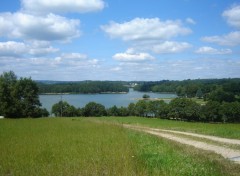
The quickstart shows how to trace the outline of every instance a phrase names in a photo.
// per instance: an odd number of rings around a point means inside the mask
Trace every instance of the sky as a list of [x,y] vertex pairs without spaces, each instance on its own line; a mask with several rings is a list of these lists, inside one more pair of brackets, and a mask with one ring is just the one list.
[[117,0],[13,0],[0,2],[0,73],[12,70],[19,77],[30,77],[35,80],[56,80],[67,81],[100,80],[147,81],[219,78],[240,78],[240,0],[234,0]]

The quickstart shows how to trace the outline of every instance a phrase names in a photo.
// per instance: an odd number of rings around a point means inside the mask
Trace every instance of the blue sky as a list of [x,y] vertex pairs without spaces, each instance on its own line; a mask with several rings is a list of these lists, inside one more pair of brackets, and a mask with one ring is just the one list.
[[31,77],[36,80],[67,80],[71,81],[90,80],[143,80],[150,81],[167,79],[172,80],[207,78],[233,78],[240,77],[240,0],[221,0],[134,0],[128,1],[122,0],[12,0],[0,2],[0,72],[12,70],[20,77]]

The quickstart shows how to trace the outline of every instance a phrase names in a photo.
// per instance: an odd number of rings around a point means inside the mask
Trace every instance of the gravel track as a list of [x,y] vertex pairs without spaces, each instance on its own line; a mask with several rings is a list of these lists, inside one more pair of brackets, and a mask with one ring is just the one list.
[[[198,141],[197,138],[203,138],[225,144],[226,143],[240,146],[240,140],[234,139],[230,139],[212,136],[207,135],[203,135],[194,133],[184,132],[170,130],[154,129],[156,128],[142,127],[133,125],[129,125],[125,124],[123,126],[127,128],[133,129],[135,130],[145,132],[154,135],[164,138],[181,143],[182,144],[189,145],[199,149],[210,151],[214,152],[221,155],[225,158],[240,164],[240,150],[232,149],[228,147],[224,146],[220,146],[216,144],[210,144],[206,142]],[[183,135],[196,137],[195,139],[191,139],[185,138],[182,136],[178,136],[175,134],[179,134]]]

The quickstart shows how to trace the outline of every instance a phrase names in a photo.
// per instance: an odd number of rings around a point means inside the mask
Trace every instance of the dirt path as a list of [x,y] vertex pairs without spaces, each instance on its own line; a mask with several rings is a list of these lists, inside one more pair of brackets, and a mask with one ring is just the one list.
[[[210,144],[206,142],[198,141],[197,138],[203,138],[206,139],[213,141],[218,141],[216,142],[224,144],[226,143],[240,146],[240,140],[233,139],[229,139],[211,136],[185,132],[158,129],[146,127],[142,127],[138,126],[123,124],[124,127],[136,130],[141,131],[158,136],[184,144],[192,146],[200,149],[214,152],[221,155],[225,158],[233,161],[239,164],[240,164],[240,150],[232,149],[228,147],[224,146],[220,146],[216,144]],[[191,136],[196,137],[196,138],[192,139],[185,138],[184,136],[178,136],[175,134],[179,134],[187,136]]]

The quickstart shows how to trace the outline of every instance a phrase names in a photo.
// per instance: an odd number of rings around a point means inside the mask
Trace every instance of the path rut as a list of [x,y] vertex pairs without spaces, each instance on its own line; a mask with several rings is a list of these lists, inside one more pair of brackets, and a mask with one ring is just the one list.
[[199,140],[185,138],[181,136],[177,136],[176,134],[178,134],[200,138],[202,138],[221,143],[226,143],[240,146],[240,140],[234,139],[230,139],[212,136],[206,135],[197,134],[193,133],[176,131],[170,130],[157,129],[153,128],[136,126],[134,125],[130,125],[124,124],[123,126],[127,128],[133,129],[138,131],[142,131],[147,133],[161,137],[187,145],[189,145],[199,149],[210,151],[214,152],[221,155],[225,158],[240,164],[240,150],[228,148],[230,147],[220,146],[216,144],[210,144],[206,142],[198,141]]

